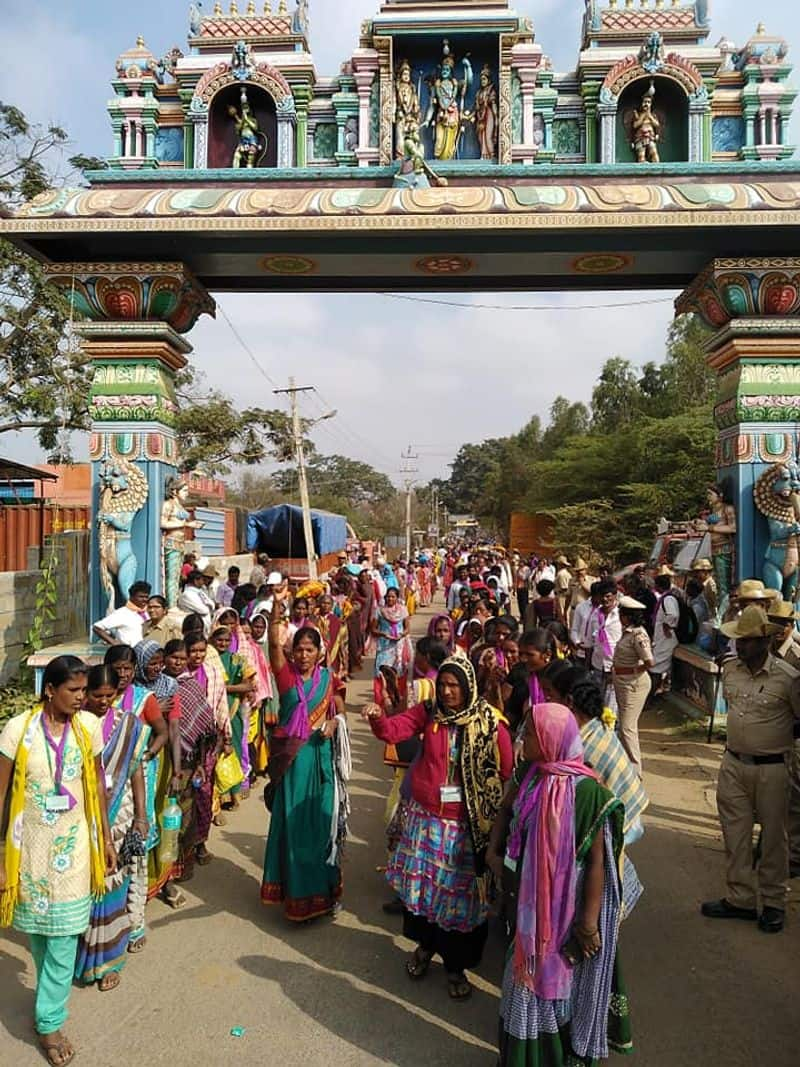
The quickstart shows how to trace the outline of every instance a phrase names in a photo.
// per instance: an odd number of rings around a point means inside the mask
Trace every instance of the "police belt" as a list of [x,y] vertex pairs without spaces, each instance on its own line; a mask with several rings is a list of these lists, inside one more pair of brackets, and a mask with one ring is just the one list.
[[726,752],[741,763],[748,765],[769,765],[785,763],[785,753],[780,753],[758,756],[737,753],[726,747]]

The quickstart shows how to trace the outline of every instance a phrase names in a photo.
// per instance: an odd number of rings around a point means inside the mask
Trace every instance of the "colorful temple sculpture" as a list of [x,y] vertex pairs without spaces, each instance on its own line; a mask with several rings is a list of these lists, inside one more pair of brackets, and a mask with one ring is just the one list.
[[577,69],[558,74],[535,37],[530,19],[516,14],[504,0],[434,2],[385,0],[376,16],[363,22],[358,46],[333,78],[318,76],[310,48],[309,3],[301,0],[291,13],[285,3],[215,5],[208,15],[192,3],[187,55],[175,46],[158,60],[139,37],[136,46],[120,55],[109,112],[114,133],[113,168],[185,169],[343,167],[386,166],[404,155],[407,126],[418,126],[424,158],[440,162],[553,163],[699,162],[789,158],[788,125],[795,92],[788,86],[787,42],[759,26],[750,40],[739,46],[723,38],[711,45],[707,2],[676,0],[587,0]]
[[150,51],[141,38],[118,58],[109,111],[114,141],[107,169],[88,174],[89,188],[53,190],[0,221],[0,233],[38,256],[74,301],[87,354],[96,366],[92,396],[95,529],[91,584],[91,617],[124,598],[133,571],[172,593],[182,535],[179,443],[175,435],[175,378],[192,349],[185,337],[202,314],[214,314],[213,290],[279,293],[292,291],[683,289],[676,309],[699,313],[713,330],[707,356],[719,375],[717,510],[737,515],[735,530],[723,522],[713,541],[730,581],[762,573],[772,585],[800,555],[800,478],[797,425],[800,403],[800,172],[789,141],[793,100],[787,42],[759,25],[747,42],[713,41],[707,0],[587,0],[574,71],[556,73],[528,17],[516,13],[506,0],[386,0],[353,31],[354,50],[331,77],[318,74],[311,49],[313,2],[277,0],[190,5],[188,44],[162,54]]

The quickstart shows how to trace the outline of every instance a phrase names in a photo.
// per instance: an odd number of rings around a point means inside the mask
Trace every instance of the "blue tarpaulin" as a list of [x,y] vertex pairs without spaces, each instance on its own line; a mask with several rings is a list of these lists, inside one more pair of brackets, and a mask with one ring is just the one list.
[[[251,551],[267,552],[273,558],[304,558],[307,554],[303,526],[302,510],[299,506],[284,504],[248,514],[247,529],[247,548]],[[311,515],[315,554],[320,557],[343,550],[347,541],[347,525],[345,517],[327,512],[312,510]]]

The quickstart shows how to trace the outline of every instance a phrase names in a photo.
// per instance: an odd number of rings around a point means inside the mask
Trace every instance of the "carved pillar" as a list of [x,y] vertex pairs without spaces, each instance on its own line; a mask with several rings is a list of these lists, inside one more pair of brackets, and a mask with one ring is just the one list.
[[296,163],[296,138],[297,116],[293,97],[288,96],[276,102],[277,122],[277,169],[286,169],[294,167]]
[[720,481],[729,485],[738,516],[735,580],[764,576],[764,558],[775,532],[771,534],[766,517],[755,507],[753,491],[757,481],[772,465],[797,459],[800,412],[800,258],[762,259],[715,259],[676,302],[677,313],[696,312],[716,331],[707,344],[708,362],[718,373],[718,396],[714,414],[719,433],[716,464]]
[[194,148],[193,163],[194,169],[207,169],[208,163],[208,128],[209,114],[207,105],[195,104],[194,100],[189,116],[193,129],[193,142]]
[[[534,98],[538,70],[542,56],[540,47],[536,45],[518,44],[512,50],[512,61],[519,77],[520,93],[522,109],[522,146],[515,146],[513,161],[529,164],[534,162],[539,148],[535,141],[534,114]],[[511,124],[510,105],[511,107],[510,80],[509,74],[509,128]],[[512,162],[511,158],[507,160],[501,157],[500,162]]]
[[308,84],[294,85],[292,89],[296,110],[296,166],[301,167],[307,166],[308,116],[308,107],[312,97],[312,90]]
[[380,119],[378,148],[379,162],[380,166],[390,166],[394,160],[393,142],[394,136],[394,102],[392,38],[375,36],[374,43],[378,54],[380,98]]
[[158,593],[164,591],[162,542],[160,524],[166,484],[177,467],[175,377],[193,348],[181,335],[191,329],[202,313],[215,313],[214,301],[181,263],[67,263],[48,266],[50,277],[73,299],[75,310],[84,320],[77,329],[94,370],[90,397],[93,531],[88,589],[90,620],[95,621],[124,600],[132,580],[146,579]]
[[371,108],[372,88],[378,68],[378,57],[376,51],[360,50],[353,57],[353,67],[358,103],[358,145],[356,152],[359,166],[368,166],[378,161],[378,149],[370,144]]
[[604,164],[614,164],[616,156],[616,126],[618,99],[605,85],[600,91],[597,113],[600,121],[600,162]]

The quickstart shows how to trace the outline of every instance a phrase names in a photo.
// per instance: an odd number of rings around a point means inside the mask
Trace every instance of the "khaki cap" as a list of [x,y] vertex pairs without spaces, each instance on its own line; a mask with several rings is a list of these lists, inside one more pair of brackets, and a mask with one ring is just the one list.
[[763,609],[755,604],[751,604],[744,609],[738,619],[721,626],[721,632],[727,637],[735,639],[758,638],[773,636],[781,632],[782,627],[769,622]]
[[626,595],[619,598],[618,603],[618,607],[626,610],[641,611],[646,610],[646,606],[634,598]]
[[795,611],[795,605],[781,600],[779,603],[772,603],[767,610],[767,616],[770,621],[781,622],[786,623],[790,621],[800,619],[800,615]]
[[663,576],[674,577],[675,573],[668,565],[664,564],[658,569],[658,576]]
[[694,563],[691,570],[698,571],[713,571],[713,566],[711,561],[706,558],[701,558]]
[[576,571],[584,570],[588,570],[588,564],[581,558],[583,557],[578,557],[575,562],[574,567]]
[[763,582],[757,579],[746,579],[741,582],[736,595],[738,600],[747,600],[762,601],[774,599],[773,593],[767,591]]
[[219,572],[216,567],[210,564],[201,572],[204,577],[214,578],[219,577]]
[[557,558],[556,563],[559,565],[568,567],[570,566],[569,561],[566,556],[562,554]]

